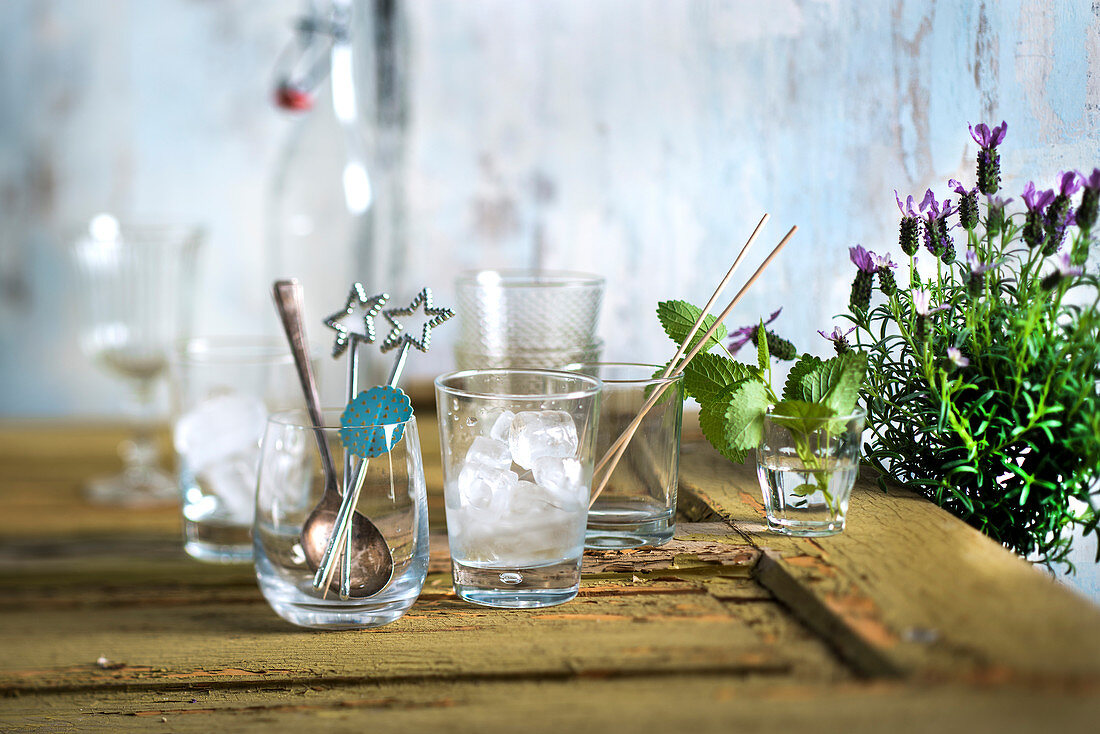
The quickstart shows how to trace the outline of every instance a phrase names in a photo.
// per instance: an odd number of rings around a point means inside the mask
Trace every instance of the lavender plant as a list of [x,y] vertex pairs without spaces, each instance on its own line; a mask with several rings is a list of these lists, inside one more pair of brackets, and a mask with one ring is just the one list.
[[[982,124],[970,129],[978,146],[976,186],[969,188],[954,179],[948,185],[959,197],[957,204],[927,191],[919,207],[895,194],[901,214],[899,245],[908,262],[908,282],[898,286],[891,260],[857,247],[850,253],[857,268],[847,320],[853,326],[826,334],[840,354],[859,349],[868,355],[867,383],[861,398],[870,432],[864,455],[886,477],[918,490],[944,508],[1016,552],[1048,564],[1066,563],[1074,525],[1096,534],[1100,493],[1090,489],[1100,466],[1100,294],[1096,273],[1084,272],[1100,197],[1100,168],[1087,177],[1072,171],[1060,175],[1056,189],[1040,190],[1030,182],[1022,193],[1025,211],[1009,213],[1007,200],[996,197],[1000,184],[1000,146],[1008,129],[1005,123],[992,128]],[[874,303],[867,283],[879,276],[878,303]],[[956,260],[956,232],[966,257]]]

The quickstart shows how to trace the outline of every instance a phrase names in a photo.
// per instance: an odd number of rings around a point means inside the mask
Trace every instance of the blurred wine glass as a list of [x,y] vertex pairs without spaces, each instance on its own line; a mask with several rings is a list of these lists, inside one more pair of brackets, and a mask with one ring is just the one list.
[[167,371],[171,348],[188,335],[192,304],[196,254],[205,236],[199,228],[180,226],[134,226],[119,223],[112,215],[101,214],[93,218],[74,246],[73,252],[81,284],[82,348],[96,363],[126,380],[132,389],[133,434],[118,447],[125,466],[119,475],[91,480],[86,488],[90,499],[99,503],[129,505],[156,504],[174,501],[179,497],[175,480],[157,466],[158,452],[154,436],[157,382]]

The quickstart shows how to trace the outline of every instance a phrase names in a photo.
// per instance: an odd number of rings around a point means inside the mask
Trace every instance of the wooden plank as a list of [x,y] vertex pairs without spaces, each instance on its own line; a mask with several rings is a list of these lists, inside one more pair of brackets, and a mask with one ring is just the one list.
[[857,484],[850,503],[848,529],[841,535],[817,539],[794,539],[765,532],[764,514],[754,473],[748,467],[734,467],[707,446],[695,445],[683,453],[680,487],[727,519],[742,539],[765,552],[756,577],[808,625],[826,637],[858,669],[869,675],[905,674],[936,678],[1040,677],[1063,680],[1100,679],[1100,610],[992,541],[918,495],[896,487],[886,494],[864,476]]
[[[767,535],[752,471],[732,467],[702,444],[684,444],[680,503],[701,523],[679,522],[676,539],[664,548],[587,554],[581,595],[569,604],[541,611],[494,611],[462,603],[451,593],[445,537],[435,536],[426,590],[404,620],[375,631],[324,633],[297,629],[275,617],[257,592],[250,568],[201,565],[181,554],[175,508],[160,517],[86,507],[78,497],[78,478],[113,448],[112,438],[59,429],[78,457],[52,475],[34,469],[55,462],[40,442],[55,443],[46,428],[17,451],[0,447],[0,492],[23,515],[0,521],[0,729],[142,731],[154,725],[180,731],[245,730],[312,726],[407,731],[415,727],[497,730],[668,730],[729,731],[732,726],[764,731],[835,727],[845,731],[1032,730],[1053,723],[1065,731],[1093,731],[1099,694],[1094,609],[919,497],[860,485],[852,501],[850,529],[842,536],[814,541]],[[421,430],[434,527],[441,527],[441,473],[434,422],[424,421]],[[68,521],[34,514],[35,506],[85,518]],[[851,671],[870,677],[901,673],[896,682],[858,682]],[[1019,609],[1048,621],[1017,619]]]
[[[276,618],[238,569],[205,566],[173,556],[162,547],[158,553],[120,554],[117,543],[110,552],[73,554],[5,570],[0,578],[13,592],[9,603],[0,605],[0,693],[97,688],[185,688],[196,684],[224,686],[269,685],[305,680],[338,681],[500,676],[545,677],[714,671],[785,674],[793,665],[774,636],[765,644],[756,629],[776,630],[780,623],[762,624],[758,605],[768,605],[772,618],[785,614],[749,576],[759,552],[747,546],[728,543],[724,526],[685,526],[686,534],[662,548],[630,551],[631,562],[623,565],[612,551],[586,559],[588,570],[578,599],[566,605],[538,611],[489,610],[460,602],[450,591],[445,542],[437,537],[431,577],[420,599],[402,620],[379,630],[331,634],[298,629]],[[840,669],[816,639],[818,665],[830,665],[834,677]],[[101,656],[113,664],[95,665]]]
[[0,729],[27,732],[78,730],[84,732],[170,731],[174,732],[369,731],[373,734],[452,731],[556,733],[655,732],[842,732],[846,734],[906,734],[991,732],[1013,734],[1095,732],[1097,693],[1009,686],[996,688],[950,684],[904,687],[897,684],[846,682],[829,685],[731,674],[659,675],[642,676],[553,678],[542,680],[508,679],[354,682],[336,686],[317,679],[268,687],[218,688],[197,687],[172,691],[149,689],[36,694],[0,701]]

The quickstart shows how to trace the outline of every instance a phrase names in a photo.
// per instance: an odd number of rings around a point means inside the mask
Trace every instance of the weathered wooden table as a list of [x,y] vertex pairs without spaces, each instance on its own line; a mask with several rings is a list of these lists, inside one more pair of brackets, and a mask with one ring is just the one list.
[[851,501],[849,529],[841,536],[818,540],[787,539],[764,533],[755,476],[728,463],[699,441],[684,444],[681,480],[681,521],[676,540],[662,548],[586,555],[582,592],[573,603],[540,611],[497,611],[464,604],[451,594],[443,524],[440,465],[431,421],[422,421],[434,527],[432,568],[421,598],[401,621],[375,631],[317,632],[295,628],[273,615],[258,593],[250,567],[203,566],[182,554],[177,509],[123,511],[86,505],[78,492],[82,479],[114,469],[118,428],[8,426],[0,431],[0,729],[16,731],[220,731],[224,730],[469,731],[859,731],[1099,731],[1100,718],[1100,610],[916,495],[859,484]]

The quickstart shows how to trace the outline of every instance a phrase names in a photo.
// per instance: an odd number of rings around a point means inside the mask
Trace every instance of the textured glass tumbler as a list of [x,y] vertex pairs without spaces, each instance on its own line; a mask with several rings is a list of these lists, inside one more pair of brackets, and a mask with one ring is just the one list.
[[764,419],[763,438],[757,452],[757,468],[769,529],[778,533],[794,536],[825,536],[843,532],[846,522],[846,514],[851,491],[859,470],[860,443],[864,420],[863,412],[829,419],[793,419],[768,412]]
[[600,276],[566,271],[536,270],[486,270],[461,274],[456,281],[457,311],[461,320],[456,350],[456,360],[460,367],[557,367],[568,362],[591,361],[600,348],[596,333],[605,280]]
[[598,424],[600,382],[586,375],[534,370],[461,371],[439,377],[435,382],[445,485],[447,523],[455,592],[463,599],[480,605],[518,608],[541,607],[567,602],[577,595]]
[[610,447],[627,429],[654,390],[664,389],[662,396],[645,415],[624,451],[604,488],[589,510],[585,546],[596,549],[626,548],[667,543],[674,536],[683,405],[683,376],[660,378],[661,366],[629,363],[570,364],[566,370],[597,376],[603,383],[596,457],[601,461]]
[[[372,597],[341,599],[336,594],[313,589],[314,569],[307,563],[300,539],[304,524],[322,496],[325,483],[315,433],[304,411],[291,411],[270,416],[262,444],[253,533],[254,559],[258,582],[265,599],[280,617],[299,626],[329,629],[366,628],[380,626],[399,619],[417,599],[426,575],[429,549],[425,481],[415,416],[403,423],[356,428],[378,428],[385,436],[401,435],[391,452],[369,460],[365,481],[355,510],[368,518],[383,535],[392,556],[393,572],[387,585]],[[322,432],[334,458],[337,486],[344,487],[339,410],[325,411]]]
[[177,454],[179,486],[181,491],[185,549],[195,559],[213,562],[247,562],[252,560],[251,532],[260,455],[260,445],[269,413],[302,407],[303,399],[293,362],[285,341],[258,337],[234,338],[198,338],[185,342],[174,357],[171,370],[174,409],[173,441]]

